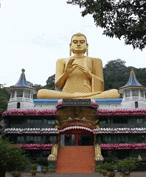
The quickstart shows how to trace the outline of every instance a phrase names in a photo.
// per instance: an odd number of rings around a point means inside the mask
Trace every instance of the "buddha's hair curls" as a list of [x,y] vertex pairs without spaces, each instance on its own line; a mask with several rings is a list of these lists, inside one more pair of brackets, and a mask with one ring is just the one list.
[[72,38],[75,36],[84,36],[86,40],[86,44],[87,43],[87,39],[85,35],[81,33],[78,33],[74,34],[71,38],[71,44],[72,42]]

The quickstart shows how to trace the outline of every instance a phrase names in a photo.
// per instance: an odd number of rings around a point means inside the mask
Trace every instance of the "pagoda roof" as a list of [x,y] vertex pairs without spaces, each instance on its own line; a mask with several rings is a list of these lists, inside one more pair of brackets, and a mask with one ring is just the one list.
[[35,88],[30,86],[27,82],[26,80],[25,73],[25,69],[22,69],[22,72],[19,79],[17,83],[9,88],[9,89],[12,88],[26,88],[35,90]]
[[120,90],[123,89],[131,87],[144,87],[144,86],[140,84],[136,78],[136,76],[134,71],[133,69],[130,73],[129,82],[128,80],[127,84],[122,87],[120,87]]

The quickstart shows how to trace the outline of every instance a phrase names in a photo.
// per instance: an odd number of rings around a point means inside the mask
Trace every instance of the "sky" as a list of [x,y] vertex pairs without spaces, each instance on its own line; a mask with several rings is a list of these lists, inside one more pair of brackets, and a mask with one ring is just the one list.
[[103,63],[103,68],[107,63],[109,61],[119,59],[126,61],[126,66],[132,66],[138,68],[146,67],[146,48],[142,51],[138,49],[133,50],[132,46],[128,46],[124,44],[124,40],[120,40],[115,38],[109,38],[102,34],[104,29],[97,28],[91,15],[85,17],[81,17],[81,9],[77,6],[73,6],[66,3],[66,0],[1,0],[0,17],[0,84],[5,84],[5,88],[16,84],[20,76],[22,68],[25,68],[26,79],[34,84],[38,84],[45,85],[48,78],[56,72],[56,63],[57,59],[69,57],[69,46],[72,35],[79,32],[85,34],[87,38],[89,46],[89,56],[92,57],[101,59]]

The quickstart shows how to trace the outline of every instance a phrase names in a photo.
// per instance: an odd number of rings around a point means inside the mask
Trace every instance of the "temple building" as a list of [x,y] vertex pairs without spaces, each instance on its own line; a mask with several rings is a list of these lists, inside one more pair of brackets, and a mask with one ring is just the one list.
[[[9,87],[7,90],[10,94],[7,110],[2,114],[3,120],[2,119],[3,131],[10,140],[19,147],[26,150],[30,158],[39,163],[40,159],[48,159],[49,162],[55,163],[56,167],[56,172],[61,173],[73,172],[80,173],[84,167],[84,172],[91,173],[93,168],[97,162],[105,160],[113,160],[122,159],[130,157],[135,157],[141,159],[142,161],[146,161],[146,87],[142,86],[138,81],[133,70],[131,71],[129,79],[126,85],[119,87],[119,93],[121,93],[121,98],[97,99],[33,99],[33,95],[36,93],[35,88],[28,85],[25,75],[25,71],[23,68],[20,78],[16,84],[16,85]],[[66,160],[71,158],[71,161]],[[72,171],[71,166],[74,171]]]

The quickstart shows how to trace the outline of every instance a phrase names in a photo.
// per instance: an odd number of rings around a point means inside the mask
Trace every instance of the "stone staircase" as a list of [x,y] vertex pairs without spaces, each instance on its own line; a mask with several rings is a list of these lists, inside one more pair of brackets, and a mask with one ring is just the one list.
[[63,146],[59,148],[59,151],[56,164],[56,173],[93,173],[92,168],[93,167],[95,167],[95,161],[94,159],[95,155],[95,151],[94,146]]

